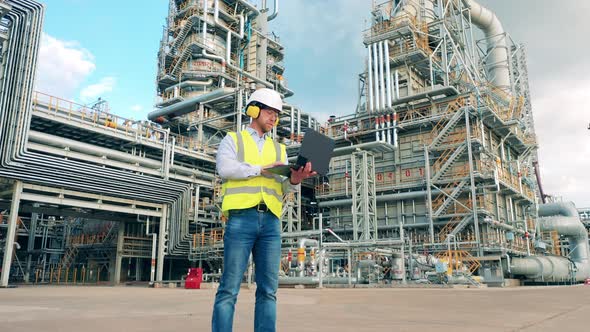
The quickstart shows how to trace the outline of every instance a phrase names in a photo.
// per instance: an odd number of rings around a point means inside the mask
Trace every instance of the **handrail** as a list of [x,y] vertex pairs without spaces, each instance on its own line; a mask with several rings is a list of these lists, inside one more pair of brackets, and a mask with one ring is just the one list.
[[[33,108],[37,111],[41,111],[64,118],[103,127],[106,130],[110,130],[130,137],[131,138],[144,140],[158,144],[164,144],[164,136],[156,124],[147,120],[143,121],[136,121],[106,112],[96,110],[84,105],[37,91],[33,93]],[[196,139],[172,133],[169,135],[175,138],[175,149],[185,149],[189,151],[195,151],[210,152],[207,146],[203,144],[199,144]]]

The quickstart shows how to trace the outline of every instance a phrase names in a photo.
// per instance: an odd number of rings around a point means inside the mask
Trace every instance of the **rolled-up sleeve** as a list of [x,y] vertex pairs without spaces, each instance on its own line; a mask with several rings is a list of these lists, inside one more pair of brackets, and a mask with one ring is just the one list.
[[227,135],[220,144],[217,152],[216,161],[216,166],[217,172],[222,179],[237,180],[261,175],[261,166],[251,165],[247,163],[238,161],[237,154],[237,150],[234,142],[231,136]]

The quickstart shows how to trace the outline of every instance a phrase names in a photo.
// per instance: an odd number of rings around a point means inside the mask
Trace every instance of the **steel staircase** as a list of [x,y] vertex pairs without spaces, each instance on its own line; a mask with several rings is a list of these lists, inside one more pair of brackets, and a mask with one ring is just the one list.
[[457,159],[459,157],[466,151],[466,144],[464,143],[455,149],[450,149],[446,150],[440,158],[433,164],[433,169],[437,170],[435,174],[432,178],[432,181],[435,182],[442,177],[449,168]]
[[171,46],[171,52],[176,52],[179,47],[181,46],[189,32],[192,28],[194,24],[194,20],[192,19],[188,19],[184,21],[184,24],[180,30],[180,31],[174,40]]
[[449,207],[452,202],[456,200],[461,193],[463,188],[466,186],[469,181],[467,178],[458,183],[452,183],[443,190],[443,191],[454,187],[453,191],[449,194],[450,198],[441,193],[438,197],[433,203],[433,207],[438,205],[438,207],[433,214],[434,218],[440,215]]
[[451,236],[455,236],[460,232],[468,225],[471,220],[473,220],[473,216],[474,215],[470,214],[466,216],[456,225],[456,227],[448,234]]
[[[452,132],[451,130],[460,119],[462,119],[463,112],[459,112],[455,110],[452,110],[455,112],[449,121],[444,125],[444,117],[439,121],[432,131],[433,136],[435,136],[430,145],[429,144],[429,149],[434,149],[449,136]],[[449,109],[453,108],[449,104]]]

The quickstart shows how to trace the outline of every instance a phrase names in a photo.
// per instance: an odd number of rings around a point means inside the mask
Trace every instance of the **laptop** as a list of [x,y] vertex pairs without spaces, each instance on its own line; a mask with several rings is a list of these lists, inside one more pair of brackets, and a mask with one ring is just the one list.
[[331,159],[335,144],[334,140],[309,128],[305,133],[296,162],[285,165],[277,166],[266,169],[267,172],[284,176],[289,177],[291,173],[291,168],[298,169],[305,166],[306,162],[311,162],[312,166],[312,170],[323,176],[327,175],[329,168],[329,164]]

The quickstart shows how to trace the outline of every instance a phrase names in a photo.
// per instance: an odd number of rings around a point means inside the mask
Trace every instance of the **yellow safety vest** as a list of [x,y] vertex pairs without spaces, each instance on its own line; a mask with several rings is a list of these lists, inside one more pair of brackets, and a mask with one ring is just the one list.
[[[222,207],[222,211],[225,216],[229,216],[229,210],[250,208],[264,202],[271,212],[280,219],[282,211],[282,203],[283,195],[282,184],[280,176],[264,176],[262,175],[245,179],[236,180],[230,179],[224,181],[222,185],[222,194],[223,198]],[[256,143],[248,131],[244,130],[238,134],[234,132],[227,133],[234,141],[236,148],[239,162],[245,162],[251,165],[263,166],[279,161],[286,163],[285,157],[286,151],[285,146],[274,141],[269,137],[267,137],[261,154]]]

